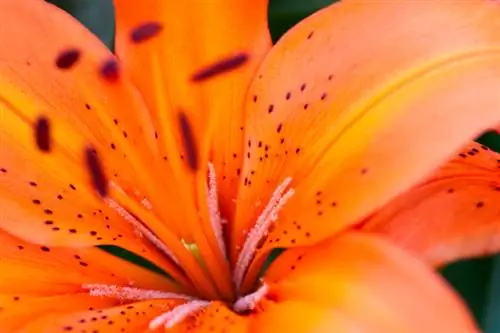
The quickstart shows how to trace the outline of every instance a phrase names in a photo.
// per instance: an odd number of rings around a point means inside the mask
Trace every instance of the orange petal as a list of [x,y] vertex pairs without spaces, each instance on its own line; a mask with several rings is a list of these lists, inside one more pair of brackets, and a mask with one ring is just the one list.
[[[187,243],[196,243],[208,269],[223,294],[230,293],[223,287],[231,283],[225,258],[219,250],[209,222],[205,192],[207,163],[210,157],[218,170],[222,211],[227,216],[234,210],[235,186],[241,161],[232,155],[241,150],[243,135],[241,130],[243,115],[243,97],[256,67],[271,45],[267,25],[267,1],[221,0],[207,2],[147,0],[145,4],[139,7],[127,0],[115,0],[117,23],[116,51],[125,69],[132,77],[149,107],[158,142],[158,151],[169,159],[166,178],[171,187],[166,190],[175,198],[163,218],[168,221],[183,221],[183,223],[172,223],[172,227]],[[233,65],[239,65],[230,73],[203,80],[197,74],[211,66],[231,58]]]
[[456,295],[445,284],[439,277],[417,260],[379,238],[352,232],[329,239],[312,247],[302,247],[288,250],[274,262],[263,280],[269,284],[269,291],[266,298],[260,304],[250,327],[251,332],[275,332],[279,331],[294,332],[378,332],[382,333],[397,332],[477,332],[475,325]]
[[[19,332],[28,333],[50,333],[74,331],[79,332],[146,332],[150,321],[168,309],[179,303],[179,301],[169,300],[152,300],[123,305],[115,304],[117,306],[105,308],[93,307],[89,308],[84,306],[79,309],[51,309],[44,312],[46,313],[36,313],[19,328]],[[10,318],[16,318],[17,313],[13,313]],[[51,308],[52,304],[47,302],[47,308]]]
[[[82,284],[101,284],[123,286],[133,286],[139,288],[162,290],[176,292],[180,291],[178,286],[165,277],[118,258],[94,247],[73,249],[44,246],[32,244],[0,231],[0,259],[0,293],[4,294],[8,293],[14,297],[52,295],[82,292]],[[5,304],[1,302],[4,309]]]
[[440,265],[453,260],[498,252],[500,248],[499,238],[500,230],[500,176],[499,172],[500,162],[500,155],[476,143],[471,143],[455,158],[446,164],[430,178],[393,200],[366,220],[360,228],[364,230],[378,233],[394,241],[400,246],[414,253],[434,265]]
[[[91,309],[99,310],[104,308],[119,304],[119,300],[101,297],[93,297],[87,294],[81,293],[71,294],[52,296],[26,298],[17,296],[13,297],[9,295],[9,298],[15,299],[8,307],[4,307],[4,304],[0,303],[3,308],[0,312],[0,331],[5,332],[21,332],[25,326],[32,322],[39,316],[49,314],[58,314],[71,311],[87,311]],[[38,332],[42,332],[40,329]]]
[[[0,43],[5,46],[0,61],[0,106],[2,114],[2,157],[0,179],[0,196],[2,200],[2,216],[0,227],[12,233],[36,243],[70,246],[87,246],[97,244],[109,244],[121,246],[150,259],[175,276],[181,276],[180,272],[154,248],[117,212],[109,207],[97,194],[85,154],[91,146],[96,149],[106,176],[100,183],[109,184],[110,196],[138,216],[161,238],[172,242],[172,250],[178,258],[187,257],[192,266],[186,265],[191,273],[197,262],[163,221],[175,225],[176,219],[160,221],[161,212],[175,206],[172,200],[165,200],[164,160],[158,157],[154,144],[154,136],[145,105],[135,89],[125,77],[110,84],[98,74],[104,60],[114,59],[112,54],[93,36],[68,15],[41,0],[31,3],[9,0],[0,2],[0,18],[4,24],[0,28]],[[74,66],[63,70],[56,67],[56,59],[60,54],[67,55],[73,47],[82,52]],[[50,141],[50,151],[38,148],[36,138],[45,146]],[[31,40],[42,31],[45,38]],[[35,129],[41,125],[41,134],[36,136]]]
[[442,163],[463,144],[486,128],[500,123],[500,95],[496,92],[500,82],[499,24],[500,6],[494,2],[474,0],[461,2],[439,1],[362,2],[356,1],[341,1],[311,16],[287,33],[265,59],[247,99],[246,136],[252,147],[247,148],[236,222],[233,228],[233,260],[246,235],[240,231],[250,229],[274,189],[287,177],[291,177],[295,194],[279,213],[279,220],[263,246],[264,252],[273,247],[285,247],[314,243],[356,222],[423,178]]
[[214,301],[206,308],[194,315],[187,318],[178,325],[174,326],[172,333],[181,333],[193,331],[197,333],[216,332],[225,332],[238,333],[255,332],[247,330],[248,322],[248,317],[237,315],[225,305],[220,302]]
[[[220,173],[221,203],[224,213],[229,214],[234,210],[235,185],[238,178],[237,170],[241,163],[241,155],[243,116],[243,98],[257,66],[272,44],[267,27],[267,0],[249,2],[244,0],[189,1],[173,1],[147,0],[145,5],[139,7],[127,0],[115,0],[117,23],[116,49],[118,55],[133,78],[153,113],[161,140],[171,136],[170,132],[177,133],[177,142],[179,142],[178,110],[184,110],[192,123],[196,138],[203,141],[202,153],[206,162],[208,148],[212,148],[211,157]],[[238,60],[243,53],[248,59],[243,66],[232,73],[193,82],[194,75],[216,63],[229,59]],[[141,26],[145,34],[158,30],[152,40],[134,41],[132,35]],[[154,28],[155,24],[161,24],[161,29]],[[177,155],[168,158],[178,159]]]

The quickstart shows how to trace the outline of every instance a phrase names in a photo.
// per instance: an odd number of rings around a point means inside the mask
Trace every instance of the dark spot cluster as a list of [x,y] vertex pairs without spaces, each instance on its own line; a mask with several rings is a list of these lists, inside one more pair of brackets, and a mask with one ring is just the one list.
[[[48,195],[45,191],[43,199],[36,196],[38,193],[38,183],[34,181],[28,181],[28,185],[33,189],[29,193],[31,197],[30,202],[37,207],[39,207],[44,216],[42,219],[43,224],[49,228],[53,232],[65,232],[76,235],[86,234],[93,237],[98,241],[103,241],[103,236],[99,235],[98,230],[88,229],[91,225],[98,225],[100,229],[111,230],[110,217],[103,213],[103,209],[99,209],[87,213],[80,211],[74,212],[74,217],[78,220],[84,223],[79,230],[76,223],[70,223],[67,217],[58,216],[57,211],[52,206],[48,206],[46,202],[48,202],[52,205],[57,206],[57,204],[72,193],[64,190],[56,194]],[[117,240],[124,237],[119,233],[112,236],[107,234],[106,238],[108,242]],[[72,192],[78,190],[74,184],[68,184],[68,190]],[[62,223],[58,223],[61,219],[65,221]]]
[[153,308],[153,304],[150,303],[147,309],[144,305],[140,307],[135,307],[133,304],[107,310],[96,310],[90,307],[87,312],[83,313],[79,317],[72,319],[72,323],[63,324],[61,328],[62,331],[70,332],[91,333],[103,333],[111,330],[114,332],[130,332],[130,325],[133,324],[135,318],[146,316],[148,314],[147,310]]

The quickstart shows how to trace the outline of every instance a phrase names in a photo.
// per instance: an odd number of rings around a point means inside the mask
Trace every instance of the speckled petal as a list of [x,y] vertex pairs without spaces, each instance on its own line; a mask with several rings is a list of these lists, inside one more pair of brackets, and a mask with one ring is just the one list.
[[441,168],[430,178],[393,200],[366,220],[359,228],[363,230],[377,233],[394,241],[395,243],[434,265],[441,265],[458,259],[493,254],[500,250],[499,236],[500,230],[500,155],[477,143],[470,143],[456,157]]

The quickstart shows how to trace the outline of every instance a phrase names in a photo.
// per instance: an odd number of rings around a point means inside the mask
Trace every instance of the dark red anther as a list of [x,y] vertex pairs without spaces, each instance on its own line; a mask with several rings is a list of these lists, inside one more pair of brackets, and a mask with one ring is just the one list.
[[118,79],[119,75],[119,66],[117,60],[113,58],[112,58],[108,60],[107,60],[101,65],[100,72],[101,76],[106,79],[110,81],[113,81]]
[[64,70],[68,69],[72,67],[76,64],[79,59],[81,54],[79,50],[75,48],[71,48],[61,52],[57,57],[55,62],[57,67]]
[[34,135],[37,146],[40,151],[45,152],[50,152],[52,144],[51,143],[51,129],[49,119],[41,115],[36,121],[34,129]]
[[200,70],[192,76],[192,81],[197,82],[203,81],[236,69],[240,67],[246,63],[250,57],[245,53],[240,53],[233,56],[226,58]]
[[100,196],[105,197],[108,195],[109,189],[107,177],[105,175],[101,162],[99,158],[96,150],[92,147],[87,147],[85,150],[85,157],[86,165],[90,174],[91,178],[92,184]]
[[196,171],[199,166],[198,157],[198,153],[194,137],[191,126],[187,117],[183,112],[179,112],[179,123],[182,137],[184,146],[187,156],[187,162],[192,171]]
[[161,24],[157,22],[151,21],[153,22],[147,22],[142,24],[138,26],[132,30],[130,36],[130,40],[135,43],[141,43],[146,41],[150,39],[160,33],[163,28]]

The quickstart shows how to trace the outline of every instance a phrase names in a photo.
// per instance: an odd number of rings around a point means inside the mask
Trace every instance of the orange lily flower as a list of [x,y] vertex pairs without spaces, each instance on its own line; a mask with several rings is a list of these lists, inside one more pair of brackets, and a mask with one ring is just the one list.
[[[492,1],[344,1],[320,11],[294,27],[272,48],[267,27],[267,0],[164,1],[148,0],[139,5],[130,0],[115,0],[117,20],[116,57],[71,17],[44,1],[0,0],[0,109],[1,129],[0,202],[0,332],[143,332],[167,329],[176,332],[425,332],[474,332],[478,330],[458,298],[422,260],[435,265],[461,257],[498,251],[498,155],[475,144],[464,145],[484,130],[500,125],[500,48],[500,5]],[[156,272],[127,262],[101,250],[97,245],[113,245],[132,252],[156,265]],[[262,268],[272,248],[288,248],[261,276]]]

